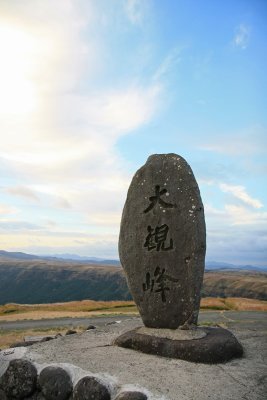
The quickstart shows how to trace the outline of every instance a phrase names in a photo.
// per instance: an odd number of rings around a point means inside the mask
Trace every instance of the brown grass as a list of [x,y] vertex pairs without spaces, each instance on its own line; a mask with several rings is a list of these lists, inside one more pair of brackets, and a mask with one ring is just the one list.
[[[55,335],[59,333],[63,334],[64,336],[68,329],[72,328],[73,327],[54,327],[56,328],[46,329],[31,329],[12,331],[0,331],[0,349],[5,349],[11,347],[9,346],[15,343],[24,341],[24,337],[29,336],[44,336]],[[84,331],[84,328],[78,327],[73,328],[73,329],[79,333]]]
[[[0,307],[0,321],[33,320],[44,319],[84,317],[107,315],[129,314],[134,315],[138,314],[138,310],[133,301],[110,301],[106,302],[102,301],[83,300],[85,301],[80,301],[61,303],[28,305],[8,304]],[[216,298],[209,297],[201,299],[201,310],[226,310],[249,311],[267,311],[267,301],[263,301],[254,299],[238,298]]]
[[201,299],[201,310],[225,310],[248,311],[267,311],[267,301],[259,300],[255,299],[239,298],[235,298],[231,297],[227,298],[216,298],[209,297]]
[[[88,300],[80,301],[62,303],[26,305],[8,304],[0,307],[0,321],[13,321],[25,319],[30,319],[35,320],[47,318],[84,317],[107,315],[130,314],[135,315],[139,314],[133,301],[122,301],[100,302]],[[211,298],[208,297],[201,300],[201,310],[225,310],[248,311],[267,311],[267,301],[262,301],[253,299],[239,298]],[[7,348],[12,344],[23,340],[25,336],[34,336],[53,335],[58,333],[65,334],[70,327],[64,328],[60,327],[52,328],[7,331],[0,331],[0,349]],[[75,328],[76,331],[81,332],[85,328]]]
[[267,311],[267,301],[263,301],[254,299],[238,298],[227,298],[226,300],[225,298],[225,303],[229,308],[229,309],[241,311]]
[[13,304],[7,304],[0,307],[0,321],[11,321],[29,319],[38,320],[38,319],[74,317],[87,317],[105,314],[137,314],[137,309],[133,301],[101,301],[85,300],[83,301],[79,301],[62,303],[44,304],[25,305]]
[[80,301],[75,301],[59,303],[43,304],[14,304],[12,303],[0,306],[0,314],[5,313],[12,312],[13,310],[23,312],[34,311],[38,310],[47,311],[57,311],[61,310],[68,311],[90,311],[102,309],[107,308],[116,308],[128,306],[135,303],[131,301],[103,301],[85,300]]

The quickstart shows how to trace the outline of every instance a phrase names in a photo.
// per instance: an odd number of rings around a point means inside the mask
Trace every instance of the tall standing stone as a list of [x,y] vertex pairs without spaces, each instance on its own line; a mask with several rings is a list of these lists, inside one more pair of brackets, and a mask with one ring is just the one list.
[[200,301],[200,292],[203,279],[206,245],[206,239],[204,213],[203,207],[198,186],[190,167],[182,157],[175,154],[151,155],[144,166],[136,172],[129,189],[122,217],[119,244],[120,259],[126,274],[129,288],[139,310],[144,323],[147,327],[172,329],[197,323]]

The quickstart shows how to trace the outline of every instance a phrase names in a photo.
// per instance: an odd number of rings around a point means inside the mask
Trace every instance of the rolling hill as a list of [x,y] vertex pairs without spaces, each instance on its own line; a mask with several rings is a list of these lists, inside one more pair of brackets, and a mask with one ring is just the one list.
[[[11,303],[29,304],[62,302],[87,299],[98,300],[131,300],[123,270],[119,265],[114,265],[102,262],[65,260],[54,257],[43,258],[14,252],[10,258],[9,253],[1,251],[0,256],[0,304]],[[229,269],[225,267],[221,269],[207,270],[204,277],[203,296],[208,297],[243,297],[267,300],[267,273],[238,269]]]

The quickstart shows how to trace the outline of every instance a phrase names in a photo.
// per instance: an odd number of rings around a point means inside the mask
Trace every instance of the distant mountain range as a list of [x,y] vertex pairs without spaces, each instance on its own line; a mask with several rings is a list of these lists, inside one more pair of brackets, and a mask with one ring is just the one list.
[[81,256],[73,254],[58,254],[47,256],[49,255],[43,255],[39,256],[25,253],[21,252],[11,252],[0,250],[0,259],[6,258],[20,260],[35,260],[64,261],[68,262],[69,261],[73,261],[84,262],[92,264],[118,265],[119,267],[120,263],[119,260],[115,260],[102,258],[92,257]]
[[262,272],[260,271],[264,271],[267,272],[267,266],[263,266],[245,265],[236,265],[228,263],[223,262],[211,261],[206,261],[205,265],[205,269],[208,270],[223,270],[227,269],[227,270],[231,269],[238,270],[257,271]]
[[[96,257],[82,256],[66,253],[62,254],[44,255],[39,256],[25,253],[21,252],[11,252],[0,250],[0,259],[6,258],[20,260],[35,260],[64,261],[68,262],[73,261],[84,263],[107,265],[120,266],[120,261],[116,259],[108,259]],[[263,271],[267,272],[267,266],[243,265],[236,265],[228,263],[215,261],[206,261],[205,266],[205,270],[227,270],[232,269],[236,270],[259,271],[259,272]]]

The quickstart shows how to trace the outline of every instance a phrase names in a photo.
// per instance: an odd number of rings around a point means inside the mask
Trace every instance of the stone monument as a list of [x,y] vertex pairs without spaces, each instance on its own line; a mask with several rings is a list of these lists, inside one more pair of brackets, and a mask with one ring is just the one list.
[[197,328],[197,323],[205,264],[206,238],[204,211],[198,186],[190,166],[182,157],[175,154],[151,155],[144,166],[136,172],[129,189],[122,217],[119,244],[120,259],[125,272],[130,291],[137,306],[145,326],[126,333],[116,339],[115,344],[153,354],[201,362],[216,362],[225,361],[233,357],[242,355],[242,347],[230,332],[221,328]]

